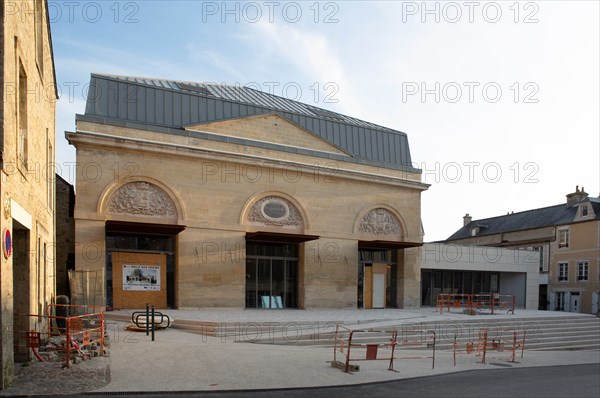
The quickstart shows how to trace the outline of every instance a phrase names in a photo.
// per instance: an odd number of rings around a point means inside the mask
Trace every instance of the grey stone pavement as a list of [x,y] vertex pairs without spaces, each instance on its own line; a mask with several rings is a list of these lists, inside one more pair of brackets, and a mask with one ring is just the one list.
[[[157,331],[153,342],[145,333],[131,332],[125,329],[128,323],[114,320],[128,317],[132,311],[107,312],[107,324],[110,341],[110,356],[83,361],[69,369],[62,369],[58,364],[32,363],[29,367],[17,368],[15,386],[0,392],[0,396],[48,394],[73,394],[85,392],[196,391],[239,390],[347,385],[442,374],[477,369],[491,369],[595,363],[600,363],[600,350],[570,351],[544,351],[526,350],[523,360],[518,355],[516,363],[508,363],[509,352],[489,352],[485,365],[473,354],[459,356],[454,367],[451,350],[437,350],[434,370],[427,350],[411,350],[400,348],[395,363],[396,372],[387,371],[388,361],[359,361],[360,371],[348,375],[331,366],[333,347],[239,343],[223,338],[205,336],[173,328]],[[391,324],[455,320],[485,320],[489,315],[471,316],[453,313],[440,315],[434,309],[404,310],[299,310],[295,311],[251,310],[166,310],[175,321],[195,321],[239,323],[246,326],[249,322],[284,324],[288,339],[295,339],[295,325],[303,323],[322,325],[330,332],[330,325],[340,321],[354,328],[372,327],[381,328]],[[493,319],[506,318],[514,320],[556,316],[574,316],[568,313],[518,310],[516,315],[494,315]],[[241,327],[240,332],[255,336]]]

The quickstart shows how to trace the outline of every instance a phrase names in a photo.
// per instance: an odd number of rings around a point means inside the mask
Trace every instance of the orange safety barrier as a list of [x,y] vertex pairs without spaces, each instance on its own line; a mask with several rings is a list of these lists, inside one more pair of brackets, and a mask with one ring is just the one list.
[[524,355],[526,335],[525,329],[521,338],[518,331],[514,330],[498,330],[495,336],[486,328],[481,328],[478,333],[477,347],[474,346],[474,342],[466,342],[465,351],[460,351],[457,339],[457,333],[455,333],[453,345],[453,356],[454,366],[456,366],[456,355],[461,353],[471,354],[475,352],[477,356],[481,356],[483,364],[486,362],[486,355],[489,360],[488,352],[493,350],[499,352],[503,352],[508,348],[510,355],[507,361],[515,363],[517,349],[521,351],[521,359]]
[[[100,343],[102,353],[104,350],[104,308],[100,306],[67,305],[61,304],[50,304],[47,308],[48,317],[57,321],[64,321],[65,327],[66,342],[65,351],[66,356],[65,360],[67,369],[70,367],[70,356],[73,349],[83,354],[81,348],[90,345],[95,342]],[[67,316],[55,316],[50,315],[53,307],[55,315],[58,310],[66,310]],[[80,336],[81,344],[76,341]],[[49,334],[53,328],[49,326]]]
[[[412,331],[411,334],[418,333],[430,335],[430,341],[421,337],[420,341],[421,346],[424,341],[427,346],[432,348],[432,356],[416,356],[404,357],[395,355],[401,345],[417,346],[419,342],[411,341],[405,339],[406,335],[402,334],[401,339],[398,339],[399,333],[398,329],[388,330],[362,329],[350,329],[337,324],[334,337],[333,358],[332,365],[342,365],[344,372],[350,373],[351,361],[388,360],[389,362],[388,370],[394,371],[394,359],[407,359],[432,358],[432,368],[435,368],[435,349],[436,335],[434,331]],[[365,358],[356,356],[352,357],[350,352],[356,352],[356,348],[361,348],[365,349]],[[344,362],[342,363],[337,360],[337,355],[339,351],[344,357]],[[385,355],[381,356],[381,352],[380,348],[388,349],[390,355]]]
[[[482,363],[485,363],[487,352],[492,350],[499,351],[504,351],[507,346],[509,349],[510,355],[507,361],[515,363],[516,351],[520,348],[521,354],[521,358],[523,358],[525,345],[526,332],[524,331],[521,339],[520,339],[517,330],[507,331],[508,335],[504,340],[502,334],[492,337],[486,327],[483,333],[484,333],[483,340],[484,338],[482,358]],[[505,359],[504,357],[499,359]]]
[[514,315],[516,299],[514,295],[504,295],[495,293],[483,294],[456,294],[438,293],[436,300],[436,310],[443,314],[445,308],[449,313],[451,309],[458,309],[462,308],[470,314],[473,315],[480,312],[482,310],[489,309],[492,315],[499,310],[506,310],[507,313],[510,312]]
[[[66,305],[52,304],[46,308],[46,315],[32,314],[15,314],[16,316],[34,319],[35,330],[15,330],[16,346],[31,349],[39,360],[43,360],[36,351],[41,345],[42,335],[46,336],[48,340],[53,336],[65,335],[65,347],[55,347],[51,349],[65,352],[65,367],[70,368],[71,351],[79,351],[82,355],[87,356],[81,349],[97,342],[100,346],[100,352],[104,352],[104,335],[105,327],[103,307],[97,306]],[[58,308],[64,316],[55,315]],[[25,345],[21,344],[22,335],[25,340]],[[27,322],[30,326],[33,322]]]

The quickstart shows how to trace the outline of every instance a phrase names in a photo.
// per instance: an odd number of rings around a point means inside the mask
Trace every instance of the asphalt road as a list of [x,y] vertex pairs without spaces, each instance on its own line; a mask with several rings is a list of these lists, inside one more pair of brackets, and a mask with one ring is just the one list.
[[[600,363],[594,364],[542,367],[520,368],[504,368],[473,371],[371,384],[341,387],[279,390],[223,392],[192,392],[160,393],[160,397],[172,397],[231,398],[235,397],[286,398],[314,398],[345,397],[360,398],[364,397],[417,398],[431,397],[450,398],[502,398],[534,397],[547,398],[600,398]],[[157,397],[157,393],[139,394],[141,393],[130,394],[136,397]],[[106,393],[104,394],[84,394],[89,397],[104,397],[117,394]],[[119,396],[128,396],[128,393],[118,393]]]

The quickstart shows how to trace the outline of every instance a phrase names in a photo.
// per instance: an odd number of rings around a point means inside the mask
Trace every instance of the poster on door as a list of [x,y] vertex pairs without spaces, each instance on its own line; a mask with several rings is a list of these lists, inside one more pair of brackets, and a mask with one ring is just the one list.
[[123,291],[160,291],[160,266],[156,265],[133,265],[123,264]]

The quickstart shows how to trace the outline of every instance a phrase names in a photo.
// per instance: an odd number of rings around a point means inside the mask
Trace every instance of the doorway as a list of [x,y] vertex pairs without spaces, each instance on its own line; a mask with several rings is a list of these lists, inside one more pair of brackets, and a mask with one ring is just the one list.
[[546,284],[540,284],[539,287],[539,301],[538,310],[547,310],[548,308],[548,285]]
[[25,345],[25,333],[31,329],[30,324],[29,317],[17,314],[27,314],[31,313],[31,279],[30,256],[30,230],[13,219],[12,233],[13,237],[13,251],[12,268],[13,276],[12,280],[13,302],[13,336],[14,362],[27,362],[30,358],[29,350]]
[[[122,305],[120,299],[115,300],[115,295],[122,294],[123,286],[123,272],[134,272],[134,268],[123,269],[123,265],[149,265],[160,266],[160,291],[165,291],[166,303],[161,300],[159,304],[155,304],[156,308],[176,308],[176,235],[177,231],[172,235],[146,234],[135,232],[140,229],[136,229],[132,232],[126,231],[106,231],[106,306],[111,307],[118,307]],[[133,307],[130,302],[125,307]],[[144,308],[145,301],[142,306],[137,308]],[[146,260],[149,264],[143,264]],[[124,258],[131,261],[127,262]]]
[[121,252],[112,252],[113,277],[112,280],[112,299],[115,307],[144,308],[147,303],[158,309],[163,309],[167,308],[167,290],[166,281],[167,280],[166,254]]
[[396,261],[397,255],[397,251],[393,250],[378,250],[360,249],[359,254],[357,292],[357,308],[363,308],[367,309],[376,308],[396,308],[397,304],[397,266]]
[[579,313],[580,311],[580,301],[581,303],[580,297],[580,293],[578,292],[571,292],[570,295],[570,312],[574,312]]
[[298,308],[298,244],[288,243],[277,243],[247,242],[246,251],[246,289],[245,308],[279,309],[292,308]]

